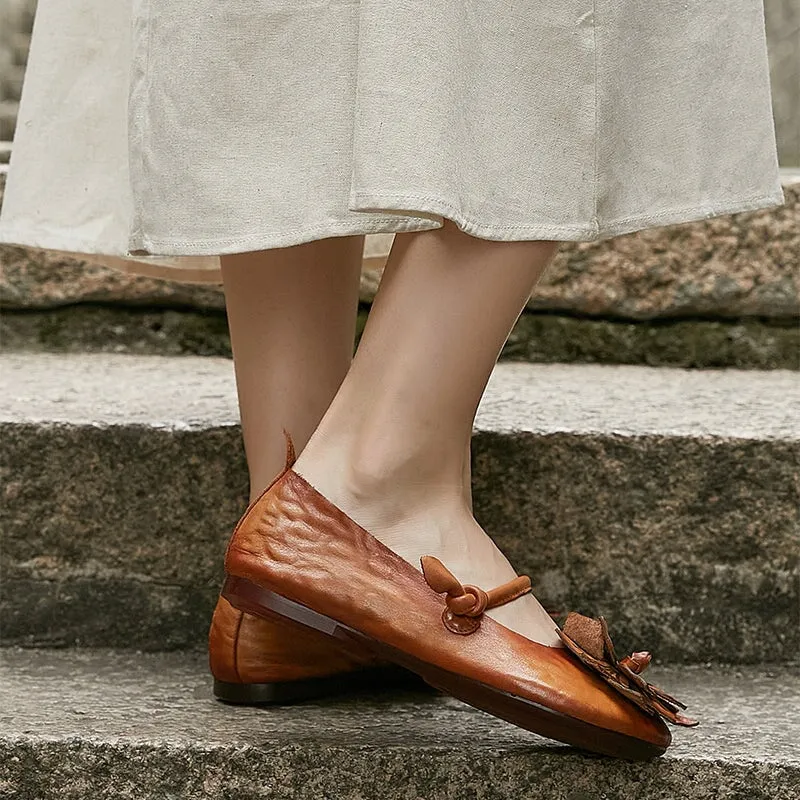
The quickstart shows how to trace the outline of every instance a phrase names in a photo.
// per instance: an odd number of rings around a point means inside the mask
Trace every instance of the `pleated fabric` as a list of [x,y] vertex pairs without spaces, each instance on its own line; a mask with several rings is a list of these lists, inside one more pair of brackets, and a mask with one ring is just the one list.
[[599,240],[633,231],[784,204],[778,168],[762,0],[492,0],[117,0],[40,0],[0,226],[0,241],[94,255],[130,269],[190,280],[217,279],[220,254],[287,246],[332,236],[436,229],[448,218],[470,235],[493,240]]

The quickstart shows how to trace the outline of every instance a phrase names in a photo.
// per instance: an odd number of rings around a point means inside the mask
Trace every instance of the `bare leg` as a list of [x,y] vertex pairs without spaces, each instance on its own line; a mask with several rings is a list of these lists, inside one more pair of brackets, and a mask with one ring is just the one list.
[[[447,219],[443,228],[425,232],[397,234],[384,276],[352,366],[333,402],[295,464],[295,469],[336,505],[417,568],[421,554],[437,555],[461,580],[490,589],[516,576],[513,568],[473,518],[465,489],[469,440],[476,410],[500,351],[538,279],[555,254],[559,243],[546,241],[496,242],[469,237]],[[559,646],[555,623],[531,594],[514,603],[489,612],[495,619],[542,643]]]
[[464,459],[463,483],[463,487],[465,502],[471,513],[473,509],[473,503],[471,479],[471,430],[468,439],[466,451]]
[[347,372],[353,356],[359,282],[364,236],[350,236],[322,239],[292,247],[225,256],[220,259],[233,354],[244,442],[250,475],[250,495],[253,500],[280,471],[284,463],[283,426],[291,431],[299,452],[319,422]]

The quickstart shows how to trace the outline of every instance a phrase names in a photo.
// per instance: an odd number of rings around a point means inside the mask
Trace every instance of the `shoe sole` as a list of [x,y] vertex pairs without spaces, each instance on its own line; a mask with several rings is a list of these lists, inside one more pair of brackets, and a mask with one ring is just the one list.
[[227,704],[257,706],[282,705],[345,694],[349,695],[384,691],[388,688],[396,690],[430,691],[430,687],[414,673],[395,665],[389,665],[321,677],[282,682],[258,683],[234,683],[214,679],[213,691],[215,698]]
[[320,613],[243,578],[227,575],[221,594],[235,607],[257,616],[268,618],[270,614],[276,614],[338,639],[358,643],[368,648],[379,657],[417,674],[429,685],[474,707],[534,733],[592,752],[635,761],[647,761],[662,755],[668,748],[606,729],[566,715],[547,707],[431,664],[368,636]]

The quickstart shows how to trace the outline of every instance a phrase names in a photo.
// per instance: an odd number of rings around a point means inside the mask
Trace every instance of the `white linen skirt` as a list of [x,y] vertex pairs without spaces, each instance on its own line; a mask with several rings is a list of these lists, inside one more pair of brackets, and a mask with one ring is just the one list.
[[99,257],[113,266],[185,280],[219,280],[219,255],[293,245],[332,236],[435,229],[448,217],[470,235],[493,240],[597,240],[635,231],[785,203],[778,168],[762,0],[230,0],[39,0],[0,225],[0,241]]

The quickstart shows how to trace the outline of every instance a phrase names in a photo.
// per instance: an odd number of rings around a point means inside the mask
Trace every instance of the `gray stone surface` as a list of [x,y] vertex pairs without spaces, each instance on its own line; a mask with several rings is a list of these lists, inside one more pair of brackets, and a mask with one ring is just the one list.
[[662,758],[644,765],[588,755],[530,734],[441,695],[409,692],[362,695],[269,710],[226,707],[211,698],[204,656],[61,651],[0,651],[0,796],[34,800],[104,798],[336,798],[359,800],[434,800],[538,798],[545,800],[673,800],[678,797],[694,800],[792,800],[800,795],[800,717],[792,711],[800,704],[800,669],[786,666],[768,669],[651,668],[653,681],[685,700],[702,724],[694,729],[673,729],[674,743]]
[[[711,436],[732,439],[800,439],[800,376],[790,371],[753,372],[730,370],[701,371],[594,365],[536,365],[505,363],[495,369],[479,409],[476,430],[497,433],[612,433],[627,436],[662,435],[692,437]],[[235,425],[238,419],[233,362],[227,359],[146,357],[111,355],[4,354],[0,356],[0,422],[33,423],[66,423],[72,425],[143,425],[186,430]]]
[[[784,188],[785,206],[649,230],[594,243],[564,242],[529,303],[530,310],[626,320],[674,319],[679,318],[726,319],[761,317],[773,320],[796,320],[800,315],[800,182],[787,172]],[[95,302],[154,307],[224,308],[222,287],[146,278],[95,264],[91,265],[60,255],[25,248],[0,245],[0,306],[7,309],[42,309],[82,302]],[[370,303],[380,279],[380,269],[367,265],[362,275],[361,298]],[[388,241],[382,240],[384,253],[388,251]]]
[[760,320],[728,321],[694,320],[679,320],[630,322],[571,317],[559,314],[524,313],[519,319],[504,349],[502,358],[539,363],[583,363],[647,365],[692,368],[785,369],[800,369],[800,324],[794,321],[784,325],[766,324]]
[[682,317],[725,318],[759,316],[770,318],[797,318],[800,310],[800,182],[784,183],[785,205],[777,208],[731,215],[685,224],[651,229],[599,243],[577,243],[565,248],[550,266],[529,304],[530,310],[569,311],[576,314],[638,320]]
[[[502,364],[496,370],[479,413],[473,440],[475,514],[521,572],[531,574],[537,596],[552,610],[607,614],[622,648],[649,648],[665,661],[781,662],[795,657],[800,647],[800,536],[797,478],[800,450],[797,373],[707,372],[626,367]],[[3,501],[0,505],[4,575],[0,591],[0,624],[5,643],[126,646],[160,649],[202,645],[219,582],[224,545],[247,500],[247,477],[239,431],[232,363],[226,359],[183,357],[8,355],[0,357],[0,435],[3,441]]]
[[[637,323],[581,318],[552,314],[526,313],[520,317],[502,353],[500,359],[547,363],[600,363],[703,368],[776,369],[800,369],[800,326],[796,322],[779,325],[756,320],[733,322],[703,320],[647,322]],[[3,311],[0,315],[0,351],[7,352],[127,353],[161,355],[232,355],[225,313],[215,310],[138,309],[81,304],[42,311]],[[368,311],[359,312],[359,330],[363,325]]]
[[[0,314],[0,351],[7,352],[123,353],[146,355],[210,355],[232,357],[226,316],[223,311],[212,310],[202,311],[168,309],[138,309],[82,304],[41,311],[15,311],[3,310]],[[770,344],[762,350],[775,353],[775,344]]]

